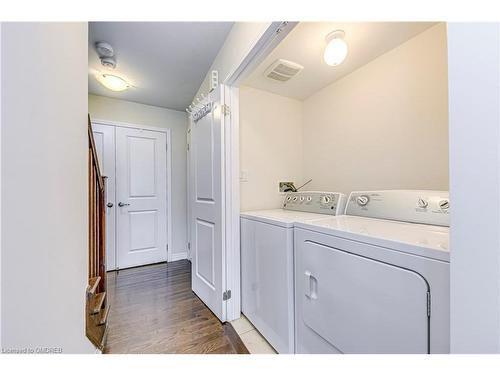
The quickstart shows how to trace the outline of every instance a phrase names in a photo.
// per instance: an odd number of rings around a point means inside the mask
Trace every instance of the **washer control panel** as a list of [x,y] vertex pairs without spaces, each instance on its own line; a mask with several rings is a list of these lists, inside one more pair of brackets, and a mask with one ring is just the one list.
[[449,192],[445,191],[413,190],[385,190],[381,191],[351,192],[347,204],[346,211],[346,215],[361,216],[400,221],[445,226],[449,226],[449,213],[450,207]]
[[307,212],[334,215],[340,215],[344,213],[347,198],[343,193],[329,192],[305,191],[303,192],[291,192],[287,193],[284,199],[283,205],[283,209]]

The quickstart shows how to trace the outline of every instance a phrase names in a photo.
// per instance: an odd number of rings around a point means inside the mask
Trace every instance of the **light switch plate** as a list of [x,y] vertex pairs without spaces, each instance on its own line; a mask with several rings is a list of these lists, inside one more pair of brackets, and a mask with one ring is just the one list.
[[240,182],[248,182],[248,171],[246,170],[240,170]]

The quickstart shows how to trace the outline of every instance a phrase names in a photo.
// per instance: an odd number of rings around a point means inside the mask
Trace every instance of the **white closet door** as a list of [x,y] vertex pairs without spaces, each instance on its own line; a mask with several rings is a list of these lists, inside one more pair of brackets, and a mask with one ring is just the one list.
[[202,118],[192,124],[191,132],[190,169],[192,187],[191,194],[191,240],[192,272],[192,289],[197,295],[212,311],[221,321],[225,321],[226,317],[225,301],[223,299],[223,286],[225,287],[224,257],[223,248],[224,244],[223,231],[223,196],[222,192],[223,164],[223,120],[221,94],[222,87],[218,87],[203,103],[212,103],[214,109]]
[[107,176],[106,185],[106,268],[108,270],[114,270],[116,267],[115,230],[115,212],[116,208],[115,201],[115,127],[98,124],[92,124],[93,133],[101,171],[102,175]]
[[166,133],[121,127],[116,127],[116,174],[117,260],[118,268],[124,268],[154,263],[167,260],[167,172]]

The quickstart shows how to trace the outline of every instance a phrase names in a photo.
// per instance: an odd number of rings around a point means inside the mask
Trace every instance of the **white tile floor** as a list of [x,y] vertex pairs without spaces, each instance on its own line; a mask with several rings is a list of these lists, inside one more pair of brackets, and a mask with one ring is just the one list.
[[244,315],[241,315],[241,318],[230,322],[242,340],[244,344],[250,353],[251,354],[277,354],[275,350],[271,346],[264,338],[247,319]]

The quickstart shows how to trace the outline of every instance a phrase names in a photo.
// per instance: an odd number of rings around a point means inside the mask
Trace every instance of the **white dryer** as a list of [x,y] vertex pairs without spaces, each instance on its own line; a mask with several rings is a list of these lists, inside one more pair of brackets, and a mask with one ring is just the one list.
[[241,270],[242,312],[275,349],[278,353],[294,353],[294,323],[293,232],[294,222],[298,220],[305,222],[324,218],[343,213],[345,206],[346,198],[344,194],[325,192],[299,192],[286,194],[282,209],[252,211],[241,213]]
[[317,220],[312,223],[305,221],[295,223],[295,285],[296,353],[449,353],[449,226],[449,205],[448,192],[436,191],[369,191],[351,193],[346,208],[346,215]]

